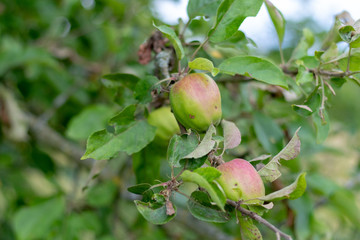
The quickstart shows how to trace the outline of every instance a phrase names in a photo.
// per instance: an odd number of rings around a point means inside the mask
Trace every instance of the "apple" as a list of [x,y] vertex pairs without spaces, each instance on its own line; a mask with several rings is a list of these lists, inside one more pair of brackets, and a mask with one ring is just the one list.
[[165,106],[157,109],[153,111],[149,114],[148,119],[147,118],[149,124],[154,126],[157,127],[155,138],[155,141],[161,144],[167,145],[168,142],[174,134],[180,133],[179,125],[178,124],[169,106]]
[[225,194],[228,199],[235,201],[243,200],[250,204],[254,204],[261,203],[261,201],[256,199],[265,195],[265,190],[263,182],[260,176],[256,170],[248,161],[241,159],[234,159],[217,167],[217,169],[223,174],[216,180],[220,185],[224,191]]
[[184,77],[173,85],[170,91],[170,101],[171,107],[176,118],[186,129],[190,128],[199,132],[205,132],[211,124],[217,125],[221,120],[222,115],[221,104],[221,97],[219,89],[217,85],[213,79],[204,73],[193,73]]

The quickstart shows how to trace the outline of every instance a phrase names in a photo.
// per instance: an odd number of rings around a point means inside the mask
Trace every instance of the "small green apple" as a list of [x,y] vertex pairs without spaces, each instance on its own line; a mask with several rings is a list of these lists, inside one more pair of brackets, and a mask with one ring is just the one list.
[[180,130],[177,122],[169,106],[165,106],[167,107],[162,107],[155,110],[150,113],[147,120],[149,124],[154,126],[157,127],[155,139],[155,141],[163,145],[167,145],[168,142],[174,134],[180,133]]

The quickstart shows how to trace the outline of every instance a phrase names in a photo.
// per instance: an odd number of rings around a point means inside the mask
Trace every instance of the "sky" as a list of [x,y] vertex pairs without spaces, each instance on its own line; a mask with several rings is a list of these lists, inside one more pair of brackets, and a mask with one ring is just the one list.
[[[324,27],[324,30],[329,30],[332,26],[334,22],[334,16],[345,10],[348,11],[355,20],[360,19],[360,0],[289,0],[272,0],[272,2],[283,14],[286,20],[300,21],[305,18],[310,17],[314,19],[320,25]],[[268,41],[269,36],[274,37],[275,31],[264,4],[256,17],[248,17],[242,24],[240,28],[246,35],[255,41],[259,49],[268,49],[276,47],[278,43],[275,41]],[[188,0],[178,0],[178,2],[174,2],[170,0],[156,0],[154,9],[158,12],[164,22],[168,24],[176,24],[181,17],[186,22],[188,19],[186,11]],[[285,33],[285,45],[286,43],[286,31]]]

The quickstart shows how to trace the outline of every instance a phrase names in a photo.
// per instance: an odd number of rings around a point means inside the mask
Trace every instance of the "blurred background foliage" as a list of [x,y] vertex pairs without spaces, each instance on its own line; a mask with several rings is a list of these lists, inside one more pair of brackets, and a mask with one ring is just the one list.
[[[147,222],[139,215],[133,202],[136,196],[127,192],[127,188],[135,183],[166,179],[170,173],[166,160],[166,147],[153,143],[132,157],[122,154],[106,163],[98,161],[94,166],[91,160],[79,161],[84,151],[87,137],[94,131],[104,128],[110,117],[133,101],[130,93],[125,89],[108,88],[101,80],[101,75],[112,72],[132,73],[141,78],[154,71],[154,64],[139,65],[137,54],[138,48],[154,31],[153,22],[162,23],[154,8],[161,7],[161,0],[156,5],[150,0],[133,1],[123,0],[61,0],[43,1],[21,0],[2,0],[0,6],[0,239],[200,239],[240,239],[239,229],[235,221],[224,224],[207,224],[192,217],[186,210],[186,198],[176,194],[175,199],[178,209],[178,216],[165,226],[156,226]],[[359,88],[350,81],[336,89],[336,96],[329,100],[330,132],[325,142],[321,144],[316,143],[316,131],[313,122],[296,114],[291,107],[291,103],[299,104],[299,100],[288,100],[274,92],[250,82],[234,83],[220,77],[218,81],[222,96],[224,118],[235,122],[242,133],[242,145],[227,154],[226,158],[241,157],[249,160],[262,154],[273,154],[280,150],[298,127],[302,126],[300,133],[302,144],[301,154],[297,159],[284,163],[282,180],[267,186],[268,190],[277,189],[292,182],[300,171],[307,171],[308,190],[302,198],[277,204],[273,210],[266,214],[265,218],[286,232],[293,234],[296,239],[360,239],[360,164],[360,121]],[[254,47],[255,43],[240,33],[234,40],[218,45],[209,45],[198,54],[213,60],[216,65],[229,56],[261,52]],[[292,46],[285,50],[285,57],[288,57],[300,38],[302,27],[316,28],[315,40],[319,44],[324,38],[328,29],[317,28],[314,22],[307,20],[299,23],[288,23],[289,33],[294,40]],[[191,22],[185,36],[187,42],[201,39],[211,25],[211,19],[198,18]],[[280,62],[277,49],[269,49],[266,56],[276,62]],[[259,225],[265,239],[273,239],[275,235]],[[192,52],[194,48],[189,45],[188,52]],[[191,185],[183,188],[194,189]]]

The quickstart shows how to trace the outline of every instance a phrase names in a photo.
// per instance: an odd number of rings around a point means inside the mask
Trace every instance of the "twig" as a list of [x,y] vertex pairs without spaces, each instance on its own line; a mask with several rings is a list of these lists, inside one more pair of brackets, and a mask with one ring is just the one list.
[[185,32],[189,25],[192,20],[193,19],[189,19],[187,22],[179,35],[179,39],[183,39],[184,35]]
[[325,118],[323,112],[325,109],[325,104],[326,98],[325,94],[324,81],[321,76],[319,76],[321,87],[321,105],[319,109],[320,113],[320,117],[321,117],[323,123],[325,122]]
[[292,237],[283,232],[266,220],[264,219],[260,216],[255,213],[243,208],[237,203],[236,202],[231,200],[227,200],[226,203],[234,207],[243,214],[246,215],[260,223],[264,225],[274,232],[276,232],[274,233],[283,237],[283,238],[288,240],[292,240]]

